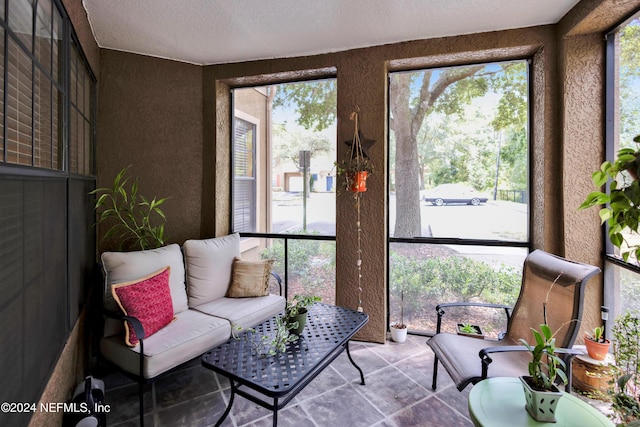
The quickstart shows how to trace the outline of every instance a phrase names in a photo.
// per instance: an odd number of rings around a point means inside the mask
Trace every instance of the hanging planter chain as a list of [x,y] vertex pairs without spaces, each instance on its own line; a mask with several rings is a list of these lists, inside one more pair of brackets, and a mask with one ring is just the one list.
[[[360,186],[354,186],[354,180],[357,184],[357,177],[354,173],[353,177],[347,176],[347,179],[352,181],[349,184],[349,188],[355,191],[354,197],[356,202],[357,218],[357,249],[358,297],[358,307],[356,311],[363,312],[362,301],[362,294],[363,290],[361,285],[362,273],[361,222],[361,191],[367,190],[365,186],[363,190],[359,190]],[[349,118],[355,122],[354,131],[353,142],[351,146],[350,166],[349,170],[355,170],[359,171],[363,169],[364,157],[359,132],[358,112],[354,111]]]

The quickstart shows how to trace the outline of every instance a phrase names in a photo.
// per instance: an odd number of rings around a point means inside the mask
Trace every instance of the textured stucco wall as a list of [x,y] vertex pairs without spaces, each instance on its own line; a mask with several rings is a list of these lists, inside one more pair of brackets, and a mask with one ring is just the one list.
[[[109,187],[119,170],[131,164],[129,176],[139,177],[139,194],[149,198],[171,197],[162,207],[167,219],[165,231],[169,243],[176,242],[181,244],[187,239],[200,234],[201,217],[203,132],[202,104],[202,69],[198,66],[104,49],[101,56],[101,79],[99,83],[97,126],[96,163],[98,187]],[[101,242],[98,250],[115,249],[114,245]],[[98,232],[104,233],[103,226]]]
[[[562,86],[563,100],[562,123],[563,141],[563,160],[562,164],[564,188],[563,201],[564,211],[562,215],[565,233],[563,253],[568,258],[602,266],[600,254],[602,249],[601,231],[597,209],[578,211],[578,207],[589,193],[594,190],[591,180],[591,173],[597,170],[604,155],[604,63],[605,43],[600,34],[565,37],[563,48]],[[599,323],[599,307],[602,303],[602,275],[596,280],[590,281],[585,291],[585,303],[586,307],[583,323],[587,331]]]

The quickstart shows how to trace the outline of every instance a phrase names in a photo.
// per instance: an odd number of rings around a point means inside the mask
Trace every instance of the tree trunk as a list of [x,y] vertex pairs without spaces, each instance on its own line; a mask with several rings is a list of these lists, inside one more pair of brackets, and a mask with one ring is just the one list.
[[421,235],[421,219],[419,193],[419,164],[418,160],[417,133],[414,135],[412,123],[413,116],[409,106],[410,84],[410,73],[399,73],[394,76],[395,82],[391,86],[390,105],[393,116],[392,128],[395,134],[396,144],[395,175],[396,203],[396,219],[394,233],[394,237],[415,237]]

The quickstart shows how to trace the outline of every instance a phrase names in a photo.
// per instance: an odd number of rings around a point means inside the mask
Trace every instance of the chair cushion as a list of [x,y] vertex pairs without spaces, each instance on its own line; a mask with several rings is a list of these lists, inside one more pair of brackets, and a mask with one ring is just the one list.
[[222,237],[200,240],[188,240],[183,244],[183,248],[186,270],[186,278],[189,307],[195,307],[225,296],[229,287],[231,280],[232,266],[234,258],[240,256],[240,238],[238,233]]
[[[194,310],[186,310],[177,315],[175,320],[152,336],[144,340],[144,350],[143,377],[147,379],[153,378],[167,371],[204,353],[214,347],[228,340],[231,335],[231,329],[228,321],[217,317],[206,315]],[[101,353],[107,359],[125,371],[135,375],[139,375],[139,359],[140,345],[129,347],[125,345],[122,336],[113,336],[111,337],[103,337],[100,342]]]
[[273,260],[249,261],[240,259],[237,256],[234,260],[232,270],[232,280],[228,290],[226,296],[232,298],[239,298],[265,296],[269,294],[268,290],[270,273]]
[[[107,311],[117,312],[119,308],[112,295],[111,285],[133,281],[147,276],[169,265],[171,271],[169,279],[169,283],[174,315],[188,309],[185,283],[184,264],[180,245],[172,244],[158,249],[128,252],[104,252],[101,257],[105,278],[105,287],[103,295],[103,306]],[[122,322],[114,319],[105,319],[104,336],[117,335],[123,331]]]
[[[427,342],[446,369],[456,386],[461,390],[470,382],[475,383],[482,377],[482,365],[479,353],[482,348],[521,345],[511,340],[493,341],[446,333],[441,333],[433,336]],[[522,375],[528,375],[528,363],[531,358],[529,351],[494,353],[490,355],[493,361],[489,366],[488,377],[496,377],[500,376],[515,377]]]
[[239,299],[223,297],[208,303],[197,306],[194,309],[207,314],[224,318],[231,322],[234,328],[238,326],[244,328],[253,327],[264,320],[276,315],[284,310],[286,305],[284,297],[270,294],[266,296]]
[[[170,267],[166,268],[139,280],[112,285],[113,297],[125,315],[136,317],[141,323],[145,333],[145,337],[149,337],[172,321],[174,317],[169,285]],[[133,347],[137,344],[139,340],[133,328],[128,321],[125,321],[125,340],[126,344]]]

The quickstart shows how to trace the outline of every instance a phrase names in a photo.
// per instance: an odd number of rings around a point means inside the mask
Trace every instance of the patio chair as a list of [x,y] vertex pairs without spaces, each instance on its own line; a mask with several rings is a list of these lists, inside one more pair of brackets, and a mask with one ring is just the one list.
[[[531,356],[518,340],[522,337],[531,344],[534,339],[530,327],[538,329],[540,324],[544,323],[543,305],[546,305],[547,323],[555,333],[558,352],[562,354],[567,364],[567,374],[569,381],[566,387],[567,392],[571,390],[571,359],[582,352],[571,349],[579,331],[582,316],[584,287],[588,280],[601,270],[597,267],[567,260],[540,250],[535,250],[525,258],[520,294],[513,309],[507,305],[476,303],[445,303],[437,306],[437,333],[426,342],[433,350],[435,355],[433,373],[432,388],[436,390],[438,363],[442,363],[460,392],[470,383],[474,384],[488,377],[515,377],[528,374],[528,366]],[[474,306],[504,309],[507,315],[507,332],[497,341],[480,339],[461,335],[441,333],[442,320],[446,309],[455,306]]]

